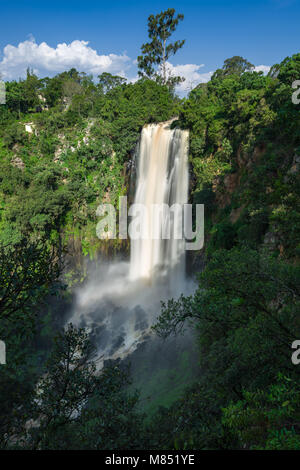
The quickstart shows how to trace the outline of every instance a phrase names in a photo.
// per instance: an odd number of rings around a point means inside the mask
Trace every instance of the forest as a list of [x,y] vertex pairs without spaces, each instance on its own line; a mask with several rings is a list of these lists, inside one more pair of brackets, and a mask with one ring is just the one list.
[[[197,85],[183,98],[175,92],[181,78],[167,74],[166,61],[183,46],[184,41],[168,42],[182,15],[175,17],[172,9],[168,16],[149,16],[149,43],[143,45],[138,59],[139,77],[133,84],[122,77],[104,72],[96,78],[73,68],[52,77],[40,78],[28,67],[26,79],[6,81],[6,103],[0,107],[0,338],[6,345],[6,364],[0,364],[0,449],[61,450],[140,450],[207,450],[300,450],[300,352],[292,345],[300,339],[300,104],[292,102],[293,82],[300,79],[300,52],[273,65],[267,74],[255,71],[253,65],[243,57],[224,58],[224,66],[216,70],[208,82]],[[89,264],[118,256],[127,259],[130,248],[128,240],[100,240],[96,235],[96,209],[103,200],[117,206],[118,198],[129,193],[133,155],[144,125],[172,120],[172,129],[189,130],[189,203],[205,205],[205,243],[203,249],[189,254],[187,271],[198,282],[194,293],[163,301],[151,334],[162,339],[181,335],[186,328],[192,331],[197,351],[192,368],[197,371],[176,397],[150,411],[141,405],[139,389],[132,386],[130,367],[119,361],[107,361],[99,374],[97,370],[95,345],[89,332],[69,322],[75,290],[86,282]],[[163,27],[167,18],[169,31],[167,36]]]

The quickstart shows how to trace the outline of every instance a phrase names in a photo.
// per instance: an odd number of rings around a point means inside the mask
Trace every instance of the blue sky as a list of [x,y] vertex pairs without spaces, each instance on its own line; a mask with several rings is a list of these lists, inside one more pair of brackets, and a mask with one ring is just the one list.
[[[240,0],[219,0],[151,1],[147,2],[132,0],[99,1],[84,0],[62,1],[0,0],[0,72],[6,79],[17,78],[24,72],[26,65],[31,65],[39,75],[51,75],[76,64],[79,69],[96,74],[102,71],[124,74],[131,79],[137,74],[133,61],[139,53],[141,44],[147,40],[147,16],[171,7],[184,14],[186,18],[179,26],[174,39],[186,38],[186,44],[171,61],[174,66],[180,65],[185,74],[192,80],[205,81],[209,78],[209,73],[222,66],[224,59],[236,55],[242,55],[257,66],[262,65],[268,66],[280,61],[285,57],[299,51],[300,39],[300,0],[254,0],[247,2]],[[57,49],[59,44],[66,45]],[[39,47],[41,43],[45,43],[43,47]]]

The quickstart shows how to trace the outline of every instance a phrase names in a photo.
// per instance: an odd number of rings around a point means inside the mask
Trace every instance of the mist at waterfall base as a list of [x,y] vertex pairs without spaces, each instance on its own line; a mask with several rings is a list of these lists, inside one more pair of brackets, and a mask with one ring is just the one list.
[[[173,368],[176,363],[176,350],[183,352],[181,347],[186,340],[172,339],[162,342],[152,333],[151,327],[161,311],[161,302],[173,298],[177,298],[182,294],[189,295],[195,290],[194,282],[185,276],[185,240],[172,237],[168,239],[155,239],[151,238],[130,240],[130,260],[99,263],[90,268],[88,282],[77,291],[72,322],[89,329],[98,351],[97,367],[101,368],[105,360],[130,358],[138,364],[137,355],[142,351],[154,360],[158,351],[161,359],[169,357],[173,363]],[[136,175],[134,204],[142,204],[148,208],[154,204],[166,204],[170,207],[175,203],[182,205],[188,201],[188,132],[177,129],[171,129],[171,121],[162,123],[148,125],[143,128],[136,155]],[[175,233],[177,228],[172,225],[182,222],[174,218],[170,220],[171,235]],[[149,209],[148,228],[150,229],[155,222]]]

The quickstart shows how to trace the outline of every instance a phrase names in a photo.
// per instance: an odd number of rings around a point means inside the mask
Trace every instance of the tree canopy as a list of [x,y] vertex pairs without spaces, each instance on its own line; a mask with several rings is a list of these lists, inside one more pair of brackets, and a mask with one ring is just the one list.
[[183,80],[183,78],[178,76],[173,76],[171,72],[168,69],[167,60],[181,48],[182,48],[186,40],[178,40],[172,43],[167,41],[175,31],[178,25],[178,23],[184,19],[184,15],[180,14],[175,16],[175,9],[169,9],[156,15],[150,15],[148,19],[148,34],[151,41],[142,45],[141,49],[142,53],[137,59],[140,76],[145,76],[148,78],[154,78],[165,85],[173,86]]

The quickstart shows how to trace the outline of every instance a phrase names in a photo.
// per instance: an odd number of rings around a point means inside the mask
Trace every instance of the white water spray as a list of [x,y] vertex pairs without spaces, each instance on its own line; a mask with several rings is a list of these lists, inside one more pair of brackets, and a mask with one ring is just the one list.
[[[72,321],[80,325],[89,327],[99,345],[99,357],[106,358],[123,357],[133,351],[149,332],[150,328],[160,311],[160,301],[175,297],[190,290],[185,283],[185,251],[183,238],[176,239],[173,235],[182,223],[180,218],[172,217],[170,221],[171,239],[143,239],[131,240],[131,249],[130,262],[113,262],[94,272],[86,286],[78,291],[74,315]],[[150,205],[169,205],[177,204],[182,208],[188,198],[188,131],[170,128],[171,121],[144,126],[136,159],[137,172],[134,202],[145,206],[150,209]],[[149,211],[150,216],[147,220],[149,234],[156,222]]]

